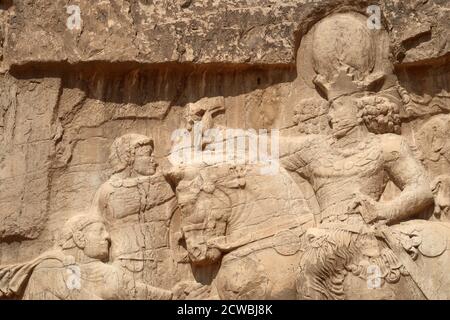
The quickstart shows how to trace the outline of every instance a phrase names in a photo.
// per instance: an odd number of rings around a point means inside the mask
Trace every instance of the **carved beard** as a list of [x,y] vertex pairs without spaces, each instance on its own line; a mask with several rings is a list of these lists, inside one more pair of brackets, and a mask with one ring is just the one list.
[[330,126],[332,130],[333,135],[335,138],[339,138],[344,137],[344,136],[358,125],[357,121],[353,121],[350,119],[343,119],[336,122],[330,121]]
[[84,248],[84,252],[86,256],[103,261],[104,262],[109,260],[109,253],[110,245],[109,241],[102,241],[100,242],[90,243]]

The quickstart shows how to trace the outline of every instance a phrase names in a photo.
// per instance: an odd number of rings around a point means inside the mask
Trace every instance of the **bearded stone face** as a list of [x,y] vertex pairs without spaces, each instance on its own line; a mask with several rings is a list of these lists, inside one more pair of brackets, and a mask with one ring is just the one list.
[[333,135],[338,139],[345,136],[349,132],[354,128],[359,125],[358,110],[355,100],[350,97],[343,97],[336,100],[331,104],[328,115],[329,119],[329,123],[332,130]]
[[150,176],[155,174],[157,165],[154,159],[152,154],[154,149],[149,145],[141,145],[136,147],[135,152],[135,156],[133,166],[134,170],[139,174],[146,176]]
[[89,225],[82,231],[84,236],[83,243],[84,241],[84,246],[83,250],[86,256],[103,261],[108,261],[110,244],[111,241],[109,233],[106,228],[105,224],[100,222],[96,222]]

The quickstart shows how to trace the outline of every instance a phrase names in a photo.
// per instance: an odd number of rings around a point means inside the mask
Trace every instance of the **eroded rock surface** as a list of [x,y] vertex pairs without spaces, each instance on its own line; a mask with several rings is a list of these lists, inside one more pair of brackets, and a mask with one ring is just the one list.
[[[119,1],[16,1],[2,1],[0,8],[1,84],[0,99],[0,298],[53,299],[449,299],[450,229],[450,81],[449,2],[444,0],[417,1],[306,1],[247,0],[243,1]],[[87,274],[89,281],[79,282]]]
[[449,52],[449,3],[444,0],[421,1],[415,0],[406,2],[389,0],[375,1],[336,0],[332,1],[318,0],[272,0],[180,1],[176,0],[166,1],[130,1],[116,0],[95,2],[84,0],[78,2],[82,23],[79,29],[68,30],[65,22],[70,15],[66,11],[67,1],[40,0],[31,2],[25,1],[8,1],[3,6],[8,9],[4,17],[4,59],[7,66],[26,63],[67,61],[71,63],[91,61],[133,61],[143,63],[181,62],[208,63],[294,64],[298,40],[297,33],[305,33],[312,24],[327,14],[346,6],[365,13],[369,5],[380,5],[382,19],[391,37],[396,62],[414,62],[442,57]]

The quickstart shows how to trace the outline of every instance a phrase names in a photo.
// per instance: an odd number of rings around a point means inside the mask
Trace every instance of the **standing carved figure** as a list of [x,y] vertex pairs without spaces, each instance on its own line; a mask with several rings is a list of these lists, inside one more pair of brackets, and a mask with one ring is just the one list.
[[176,207],[176,202],[174,194],[162,175],[157,172],[157,165],[153,158],[153,140],[143,135],[135,134],[127,134],[116,139],[112,144],[109,161],[113,169],[113,173],[109,180],[102,185],[96,194],[93,204],[94,209],[109,223],[113,242],[111,250],[113,261],[119,260],[126,269],[138,280],[158,285],[164,281],[161,275],[168,276],[171,269],[171,259],[169,245],[169,226],[171,217]]

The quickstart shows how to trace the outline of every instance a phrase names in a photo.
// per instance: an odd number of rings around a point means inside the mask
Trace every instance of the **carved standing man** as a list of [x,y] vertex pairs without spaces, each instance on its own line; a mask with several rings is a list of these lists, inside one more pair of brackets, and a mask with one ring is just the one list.
[[110,225],[113,242],[112,247],[112,261],[119,260],[126,269],[138,280],[150,283],[163,280],[162,273],[168,274],[170,266],[161,264],[170,262],[169,239],[169,223],[176,206],[176,200],[173,192],[161,174],[157,173],[157,166],[153,158],[153,140],[143,135],[135,134],[127,134],[116,139],[112,145],[109,161],[113,169],[113,174],[108,181],[101,186],[96,195],[93,203],[94,209],[102,215]]

